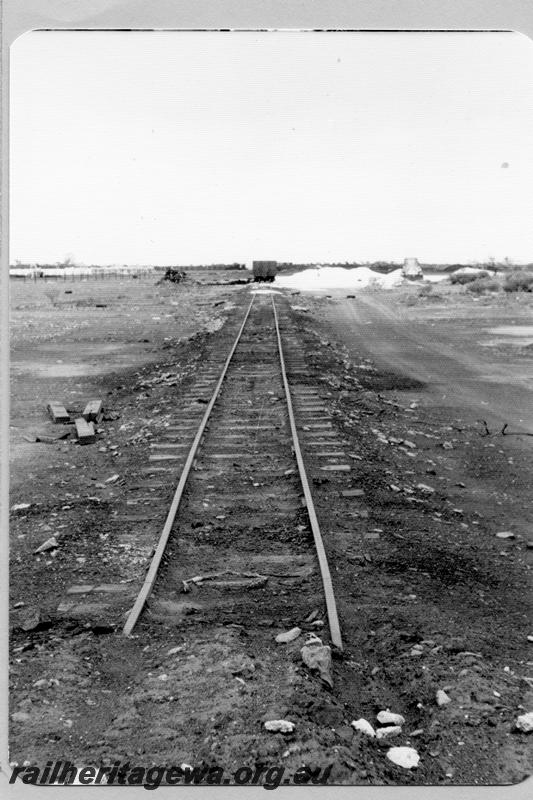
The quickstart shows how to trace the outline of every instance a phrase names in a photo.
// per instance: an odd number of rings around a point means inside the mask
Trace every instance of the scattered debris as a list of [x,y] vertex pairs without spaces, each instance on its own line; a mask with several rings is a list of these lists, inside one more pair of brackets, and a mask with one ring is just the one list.
[[[200,586],[207,581],[211,581],[213,585],[223,588],[257,588],[264,585],[268,580],[268,576],[257,574],[259,573],[240,573],[229,570],[222,571],[193,577],[182,581],[182,591],[186,593],[190,592],[192,586]],[[217,579],[227,575],[232,575],[237,576],[238,580],[226,581],[219,581]]]
[[93,422],[88,422],[82,417],[75,420],[76,431],[78,440],[81,445],[93,443],[96,438],[96,434]]
[[103,417],[103,405],[102,400],[98,399],[88,401],[82,415],[85,420],[89,422],[90,421],[100,422]]
[[363,718],[357,719],[359,720],[352,721],[351,725],[354,729],[359,731],[373,738],[376,736],[375,730],[369,722]]
[[519,716],[516,721],[515,725],[517,729],[523,732],[527,733],[531,733],[533,730],[533,711],[531,711]]
[[386,756],[393,763],[406,769],[416,768],[419,764],[420,758],[416,750],[410,747],[401,746],[399,747],[393,747],[388,750]]
[[380,724],[387,725],[394,725],[401,726],[405,723],[405,719],[402,715],[394,713],[388,709],[384,711],[381,711],[377,714],[376,718]]
[[35,681],[32,685],[37,688],[42,688],[55,686],[59,686],[59,680],[55,678],[51,678],[47,679],[43,678]]
[[15,504],[10,508],[11,512],[16,513],[22,511],[24,511],[30,508],[32,504],[30,503],[18,503],[20,504]]
[[288,643],[294,640],[299,637],[302,632],[301,628],[295,627],[290,630],[279,634],[275,638],[276,643]]
[[402,732],[401,726],[397,725],[393,725],[380,728],[376,730],[376,737],[379,739],[387,738],[398,735]]
[[59,545],[55,536],[52,536],[43,543],[36,549],[33,552],[34,554],[47,551],[49,550],[56,549]]
[[57,402],[52,401],[47,404],[47,409],[54,423],[59,424],[66,423],[70,423],[71,421],[70,415],[69,415],[64,406]]
[[451,701],[451,699],[447,693],[444,690],[440,689],[436,691],[436,702],[439,707],[448,705]]
[[295,724],[287,720],[269,720],[264,723],[265,729],[270,732],[277,732],[285,734],[294,732]]
[[22,711],[16,711],[18,712],[14,712],[11,716],[12,721],[17,722],[26,722],[30,720],[30,714],[26,712]]
[[365,495],[365,491],[360,488],[356,488],[354,489],[342,490],[341,492],[341,496],[346,497],[361,497]]
[[313,638],[304,645],[301,650],[302,661],[312,670],[317,670],[321,678],[331,687],[333,687],[333,682],[331,668],[331,647],[322,644],[322,640],[313,635]]
[[33,441],[40,443],[52,444],[60,440],[66,439],[70,437],[74,429],[74,428],[70,427],[65,430],[50,434],[46,433],[38,434],[33,437]]
[[167,656],[174,655],[180,652],[184,649],[184,646],[176,646],[167,651]]
[[41,620],[41,616],[38,609],[34,609],[26,614],[20,624],[20,628],[25,631],[30,631],[35,629],[39,624]]

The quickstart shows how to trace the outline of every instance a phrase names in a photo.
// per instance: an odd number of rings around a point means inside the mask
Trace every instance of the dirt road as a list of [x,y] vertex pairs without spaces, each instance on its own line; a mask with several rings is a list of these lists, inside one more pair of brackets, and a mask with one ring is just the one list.
[[[355,358],[366,352],[379,366],[406,374],[425,384],[424,402],[435,405],[461,408],[470,421],[480,418],[500,427],[506,422],[512,430],[533,431],[533,372],[530,347],[525,358],[522,351],[527,349],[495,341],[487,326],[495,320],[495,307],[473,300],[453,310],[433,303],[425,308],[413,308],[401,303],[397,295],[361,292],[355,299],[346,298],[346,292],[338,292],[328,305],[324,305],[321,315]],[[505,304],[497,310],[502,322],[510,323],[532,319],[529,305],[517,307]],[[438,324],[438,337],[434,332]]]

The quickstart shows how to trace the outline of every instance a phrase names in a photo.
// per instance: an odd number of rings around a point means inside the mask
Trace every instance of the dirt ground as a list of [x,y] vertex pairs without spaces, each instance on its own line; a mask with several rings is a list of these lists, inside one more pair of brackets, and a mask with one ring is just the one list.
[[[491,329],[530,323],[532,302],[527,295],[476,300],[458,292],[420,299],[414,287],[389,292],[288,297],[302,358],[353,463],[346,488],[361,490],[345,498],[333,477],[312,480],[335,587],[346,650],[335,654],[333,689],[302,667],[298,642],[275,649],[267,643],[277,632],[301,623],[301,615],[258,624],[252,612],[238,618],[223,607],[215,620],[193,613],[151,636],[146,629],[129,639],[118,635],[127,603],[115,587],[139,587],[164,511],[136,499],[137,485],[172,495],[172,485],[150,487],[140,476],[150,441],[156,439],[178,400],[195,392],[202,369],[221,335],[232,330],[248,300],[247,287],[182,285],[163,287],[146,279],[49,285],[11,283],[11,638],[11,761],[41,764],[60,757],[81,765],[121,762],[238,765],[332,766],[329,783],[375,785],[477,785],[518,783],[532,773],[531,737],[515,728],[517,716],[533,709],[533,678],[530,571],[533,560],[530,495],[532,437],[515,434],[533,432],[531,348]],[[59,428],[47,420],[46,403],[55,399],[76,413],[93,397],[103,397],[106,412],[95,443],[81,448],[73,439],[52,440]],[[405,718],[404,728],[391,739],[373,739],[353,729],[351,721],[364,717],[376,726],[376,713],[387,708]],[[69,586],[96,584],[115,588],[79,619],[64,604]],[[410,745],[421,755],[419,767],[408,771],[385,758],[390,745]],[[295,723],[293,734],[266,734],[261,724],[277,715]],[[54,535],[59,546],[35,555],[35,548]],[[450,698],[439,706],[437,691]],[[268,604],[268,592],[254,601]]]

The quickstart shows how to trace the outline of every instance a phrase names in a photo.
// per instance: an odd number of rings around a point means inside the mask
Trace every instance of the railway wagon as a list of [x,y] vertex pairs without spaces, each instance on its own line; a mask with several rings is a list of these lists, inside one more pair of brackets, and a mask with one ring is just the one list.
[[254,261],[253,262],[253,277],[255,282],[271,282],[273,281],[278,270],[277,261],[268,260]]

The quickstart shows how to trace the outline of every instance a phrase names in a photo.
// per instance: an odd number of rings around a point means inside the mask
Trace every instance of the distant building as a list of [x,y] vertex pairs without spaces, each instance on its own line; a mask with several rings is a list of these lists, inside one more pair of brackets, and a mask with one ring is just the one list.
[[419,279],[423,278],[423,272],[417,258],[406,258],[403,265],[402,270],[403,276],[409,279]]

